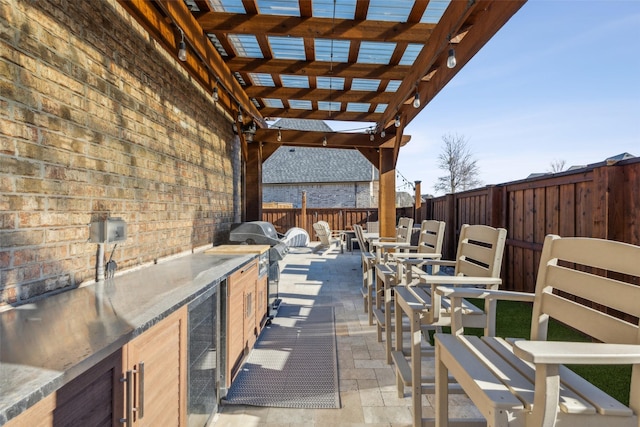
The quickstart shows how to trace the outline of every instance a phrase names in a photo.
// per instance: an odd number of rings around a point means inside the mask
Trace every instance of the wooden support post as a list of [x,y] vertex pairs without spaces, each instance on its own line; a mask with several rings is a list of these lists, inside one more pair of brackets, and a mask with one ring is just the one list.
[[415,202],[414,207],[415,205],[414,216],[414,224],[420,225],[423,219],[422,216],[422,210],[421,187],[421,181],[417,180],[415,183]]
[[301,216],[299,222],[299,227],[304,229],[307,230],[307,195],[306,191],[302,191],[301,212]]
[[255,142],[247,145],[246,177],[245,184],[245,221],[262,221],[262,152],[261,143]]
[[396,175],[394,149],[380,148],[379,157],[379,173],[380,179],[378,205],[379,235],[382,237],[394,237],[396,232],[396,216],[395,201]]

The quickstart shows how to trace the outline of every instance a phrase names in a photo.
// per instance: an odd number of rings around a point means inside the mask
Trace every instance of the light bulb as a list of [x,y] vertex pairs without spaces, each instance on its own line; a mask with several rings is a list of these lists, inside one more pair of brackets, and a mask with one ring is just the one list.
[[322,144],[325,148],[327,145],[327,140],[326,136],[322,138],[324,139],[323,140]]
[[456,62],[455,52],[453,48],[450,48],[449,51],[447,62],[447,67],[451,69],[456,67],[457,61]]
[[243,122],[243,118],[242,111],[240,110],[238,111],[237,120],[239,122]]
[[282,131],[278,130],[277,139],[278,142],[281,142],[282,141],[282,137],[281,132]]
[[182,41],[179,43],[179,47],[178,56],[179,60],[184,62],[187,58],[186,45],[184,41]]
[[400,127],[401,123],[400,120],[400,116],[398,113],[395,118],[395,122],[394,123],[395,127]]
[[420,102],[420,98],[418,93],[417,91],[414,97],[413,104],[414,109],[415,108],[419,108],[421,104]]
[[212,97],[214,102],[217,102],[219,100],[219,96],[218,87],[214,87]]
[[370,135],[370,141],[374,141],[375,137],[374,138],[374,134],[373,131]]
[[380,134],[381,138],[385,138],[386,137],[386,133],[383,129]]

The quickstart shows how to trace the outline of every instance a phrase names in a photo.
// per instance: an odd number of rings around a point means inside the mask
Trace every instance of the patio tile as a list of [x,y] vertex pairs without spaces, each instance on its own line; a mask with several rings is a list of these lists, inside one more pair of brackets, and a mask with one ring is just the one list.
[[[323,254],[289,254],[281,263],[281,270],[285,269],[284,264],[296,265],[296,269],[286,268],[296,274],[282,273],[280,283],[280,291],[284,302],[290,304],[333,305],[335,315],[341,409],[260,408],[236,405],[223,405],[220,413],[216,415],[213,427],[269,427],[274,426],[285,427],[399,427],[412,425],[411,400],[408,387],[404,389],[403,397],[399,398],[397,392],[394,366],[386,364],[385,342],[377,342],[376,327],[368,325],[368,319],[363,310],[363,303],[360,291],[361,281],[360,256],[356,251],[357,256],[350,254],[327,253]],[[479,413],[466,396],[452,395],[450,399],[451,417],[480,418]],[[433,417],[433,396],[422,395],[423,417]],[[432,375],[434,370],[433,358],[424,358],[422,362],[423,375]],[[405,346],[410,341],[405,333]]]

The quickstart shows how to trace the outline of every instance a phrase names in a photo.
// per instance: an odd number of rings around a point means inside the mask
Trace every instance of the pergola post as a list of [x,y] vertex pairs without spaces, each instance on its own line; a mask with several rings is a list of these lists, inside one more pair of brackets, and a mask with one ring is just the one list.
[[395,150],[392,148],[380,148],[379,153],[379,189],[378,206],[379,232],[381,237],[394,237],[396,233],[396,196],[395,192],[396,186],[396,172],[395,167],[396,161]]
[[247,144],[247,154],[245,182],[245,221],[262,221],[262,144],[257,142]]

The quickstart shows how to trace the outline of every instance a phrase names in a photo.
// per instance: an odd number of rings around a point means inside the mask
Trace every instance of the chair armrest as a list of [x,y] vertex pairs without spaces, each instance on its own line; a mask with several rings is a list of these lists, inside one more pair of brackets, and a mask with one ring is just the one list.
[[523,360],[534,363],[547,364],[594,364],[640,364],[640,345],[581,342],[535,341],[514,341],[514,353]]
[[456,265],[456,261],[448,260],[434,260],[429,262],[432,265],[446,266],[455,267]]
[[[411,263],[415,261],[422,264],[425,260],[430,261],[439,259],[442,255],[439,253],[419,253],[397,252],[388,253],[388,256],[395,259],[399,262],[407,263]],[[406,249],[405,247],[401,249]]]
[[499,285],[503,282],[501,278],[484,277],[462,276],[435,276],[428,275],[424,276],[421,276],[419,281],[415,286],[428,285],[463,285]]
[[387,241],[379,240],[371,243],[376,247],[389,248],[405,248],[411,245],[409,243],[393,241]]
[[477,288],[462,288],[446,286],[439,286],[435,289],[437,294],[450,298],[467,298],[504,300],[528,302],[533,302],[536,294],[530,293],[496,290]]

